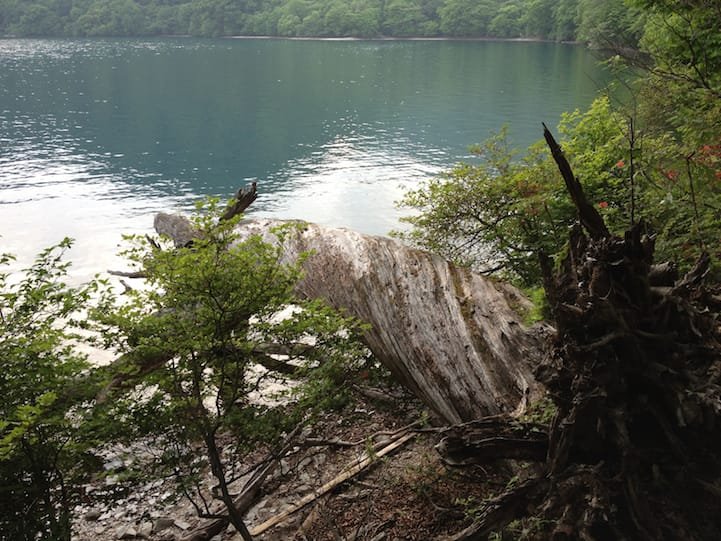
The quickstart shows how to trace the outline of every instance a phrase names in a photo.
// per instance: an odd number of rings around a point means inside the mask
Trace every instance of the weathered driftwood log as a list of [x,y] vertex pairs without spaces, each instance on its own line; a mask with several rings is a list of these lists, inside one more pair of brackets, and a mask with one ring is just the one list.
[[[392,239],[310,224],[303,225],[284,240],[284,254],[288,261],[295,261],[302,252],[311,254],[303,263],[304,275],[297,292],[308,298],[320,298],[369,324],[370,328],[365,334],[366,343],[374,354],[395,376],[447,422],[454,423],[467,421],[486,415],[513,411],[524,405],[525,399],[539,389],[532,372],[542,357],[544,340],[541,328],[530,329],[523,324],[523,312],[529,308],[528,301],[513,287],[482,277],[432,254],[408,247]],[[280,223],[269,219],[243,222],[240,227],[247,234],[258,233],[270,237],[270,231]]]
[[[529,398],[537,394],[540,388],[532,373],[542,357],[548,328],[540,326],[529,328],[524,323],[524,315],[531,305],[516,288],[481,276],[429,253],[408,247],[392,239],[303,223],[282,238],[285,262],[295,262],[303,254],[304,277],[297,288],[300,295],[309,298],[323,298],[331,305],[369,324],[365,339],[372,352],[389,370],[447,423],[460,423],[488,415],[522,411]],[[184,216],[160,213],[155,218],[156,232],[171,238],[178,248],[190,246],[198,233]],[[268,220],[243,221],[238,227],[244,235],[259,234],[271,241],[278,241],[273,231],[283,222]],[[247,208],[257,196],[254,184],[239,191],[221,219],[228,219]],[[130,359],[143,374],[167,358],[167,354],[147,362]],[[115,378],[110,388],[123,384],[124,375]]]
[[[545,259],[545,285],[558,330],[552,351],[536,373],[546,386],[558,411],[548,430],[547,449],[540,475],[486,503],[474,525],[450,539],[457,541],[483,538],[516,518],[535,517],[527,539],[637,540],[721,539],[721,330],[701,284],[710,260],[704,256],[695,268],[672,287],[653,287],[653,283],[667,284],[673,276],[672,267],[652,267],[654,244],[641,223],[633,226],[622,238],[611,235],[598,212],[588,203],[559,146],[546,129],[545,136],[579,213],[580,224],[571,231],[568,253],[555,273]],[[518,456],[518,451],[488,439],[482,422],[474,423],[476,433],[450,433],[452,449],[458,455],[464,436],[470,443],[465,447],[478,449],[475,459],[489,458],[489,448],[499,458]],[[501,431],[521,440],[517,447],[530,451],[540,444],[536,431],[524,432],[524,425],[515,420]],[[523,458],[534,459],[529,451]]]

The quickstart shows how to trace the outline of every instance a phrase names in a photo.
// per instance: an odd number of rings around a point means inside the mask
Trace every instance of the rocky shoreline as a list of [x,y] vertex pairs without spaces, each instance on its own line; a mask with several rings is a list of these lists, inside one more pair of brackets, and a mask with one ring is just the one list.
[[[475,492],[482,496],[486,485],[477,482],[449,483],[458,473],[444,466],[434,448],[437,438],[436,430],[427,426],[411,433],[407,441],[382,458],[371,457],[368,467],[319,496],[321,488],[336,479],[348,466],[368,456],[368,449],[373,446],[381,448],[409,426],[427,415],[420,404],[406,394],[390,405],[359,396],[353,407],[324,417],[315,425],[303,430],[290,453],[280,461],[264,485],[262,494],[244,516],[251,533],[268,521],[276,518],[277,524],[254,536],[258,541],[336,539],[339,530],[346,539],[407,539],[420,540],[461,528],[464,517],[462,510],[450,521],[447,512],[439,512],[428,502],[426,493],[439,489],[446,495],[433,498],[441,509],[451,509],[459,500]],[[241,539],[231,525],[209,538],[198,534],[209,521],[201,518],[188,500],[177,493],[175,479],[141,480],[133,474],[144,468],[154,455],[148,445],[137,441],[131,445],[118,446],[103,453],[105,474],[86,485],[82,503],[76,506],[73,539],[80,541],[143,539],[155,541],[224,541]],[[210,495],[214,482],[209,472],[203,482]],[[284,517],[305,499],[309,503]],[[233,487],[238,493],[244,480],[240,479]]]

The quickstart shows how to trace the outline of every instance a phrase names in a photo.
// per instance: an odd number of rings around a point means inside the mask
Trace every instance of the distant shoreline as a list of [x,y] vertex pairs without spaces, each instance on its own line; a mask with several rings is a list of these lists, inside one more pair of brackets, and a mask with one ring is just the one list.
[[425,37],[421,36],[401,37],[388,36],[374,37],[368,37],[292,36],[256,35],[233,35],[212,37],[172,34],[165,35],[137,35],[115,36],[23,36],[1,35],[0,40],[23,39],[75,39],[79,40],[92,39],[176,39],[181,38],[204,39],[260,40],[316,41],[328,41],[332,42],[373,41],[383,42],[402,41],[428,41],[483,42],[508,42],[531,43],[554,43],[570,45],[584,45],[579,41],[560,41],[538,38],[467,37],[435,36]]
[[245,40],[260,39],[269,40],[274,39],[298,41],[473,41],[496,42],[546,43],[554,43],[576,45],[580,45],[584,42],[576,41],[560,41],[538,38],[530,38],[470,37],[432,36],[425,37],[421,36],[401,37],[388,36],[374,37],[324,37],[302,36],[244,35],[233,35],[229,36],[220,36],[221,39],[232,39]]

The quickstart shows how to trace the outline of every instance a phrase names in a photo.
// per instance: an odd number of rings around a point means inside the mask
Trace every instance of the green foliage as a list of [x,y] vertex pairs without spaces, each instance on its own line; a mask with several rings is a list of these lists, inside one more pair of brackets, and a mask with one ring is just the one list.
[[646,18],[645,13],[635,6],[629,6],[625,0],[608,0],[601,2],[594,0],[579,0],[577,38],[589,44],[594,48],[616,50],[632,49],[636,47],[642,35]]
[[549,37],[558,41],[573,41],[576,37],[576,28],[578,12],[578,0],[558,0],[553,7],[553,32]]
[[371,0],[355,0],[351,1],[335,0],[330,3],[324,17],[324,35],[341,36],[373,37],[379,35],[380,23],[380,4]]
[[453,36],[483,36],[488,35],[488,25],[493,13],[493,6],[491,0],[447,0],[439,11],[440,27],[443,34]]
[[[345,404],[348,374],[365,352],[353,338],[361,326],[317,301],[298,301],[292,291],[301,274],[298,266],[280,263],[281,249],[256,236],[240,239],[234,230],[237,220],[221,221],[214,201],[193,221],[200,235],[191,248],[162,250],[138,239],[127,255],[148,274],[147,286],[132,291],[121,304],[100,281],[73,288],[63,282],[69,265],[60,258],[72,243],[67,240],[41,253],[33,266],[16,275],[0,271],[0,358],[4,361],[0,381],[0,499],[0,529],[7,538],[26,540],[70,540],[70,511],[77,500],[79,484],[99,465],[93,453],[119,438],[135,443],[140,438],[158,453],[154,467],[163,474],[176,474],[181,492],[195,492],[202,472],[209,466],[220,483],[225,504],[231,500],[226,485],[235,479],[236,459],[261,443],[273,443],[296,424],[312,420],[314,413]],[[107,385],[99,375],[108,369],[94,368],[77,348],[79,341],[114,345],[123,356],[111,366],[112,375],[136,382],[136,387],[96,405],[95,399]],[[0,254],[0,267],[7,268],[14,258]],[[291,232],[290,226],[275,232],[280,242]],[[149,471],[127,472],[127,477],[147,476]],[[98,338],[87,331],[101,331]]]
[[433,179],[405,196],[401,204],[416,209],[418,213],[403,219],[412,225],[410,232],[395,233],[406,240],[442,255],[460,264],[470,266],[484,273],[500,273],[505,277],[522,284],[530,285],[538,282],[539,274],[536,262],[536,251],[540,249],[552,254],[561,249],[559,242],[571,215],[571,208],[563,193],[561,181],[554,175],[545,150],[537,145],[522,161],[514,161],[514,154],[509,147],[505,130],[472,151],[484,160],[481,164],[461,164],[441,178]]
[[519,2],[510,1],[501,5],[489,24],[488,33],[492,35],[504,38],[513,38],[523,36],[523,5]]
[[122,36],[130,34],[139,29],[140,33],[146,34],[144,16],[139,6],[131,0],[100,0],[93,3],[88,10],[78,17],[73,26],[75,34],[83,36]]
[[[0,0],[0,35],[37,36],[93,36],[187,34],[201,36],[256,35],[299,36],[355,36],[359,37],[394,36],[462,36],[511,38],[520,37],[567,40],[577,38],[577,22],[583,19],[588,39],[594,41],[598,33],[591,35],[599,13],[606,14],[590,1],[564,0],[558,3],[547,0],[276,0],[262,2],[255,0],[23,0]],[[612,15],[626,16],[617,0]]]
[[438,22],[435,18],[435,12],[430,19],[428,13],[424,10],[421,2],[412,0],[390,0],[385,3],[383,20],[382,25],[383,34],[402,37],[403,36],[434,35],[438,33]]
[[[91,459],[88,450],[95,438],[89,401],[94,392],[86,356],[78,351],[75,344],[84,338],[77,332],[84,326],[83,310],[99,292],[100,284],[96,282],[76,288],[63,283],[69,266],[60,259],[72,242],[67,239],[42,252],[31,267],[15,275],[0,271],[0,358],[3,362],[0,377],[0,482],[0,529],[7,539],[36,540],[70,540],[70,511],[77,498],[77,482],[85,473]],[[0,256],[0,266],[7,267],[14,259],[6,254]]]
[[716,144],[721,125],[721,32],[718,25],[721,8],[718,1],[706,2],[643,2],[649,9],[648,22],[645,26],[640,45],[653,63],[645,65],[651,72],[644,82],[645,119],[650,125],[675,130],[688,145],[686,149],[689,153],[704,144]]
[[[116,400],[118,422],[125,422],[133,436],[150,435],[163,451],[163,460],[155,464],[162,474],[173,473],[182,485],[197,479],[204,462],[197,460],[196,445],[201,444],[221,488],[234,477],[232,471],[244,454],[263,443],[274,443],[297,423],[310,421],[313,413],[342,403],[347,373],[363,352],[353,337],[359,325],[317,301],[302,301],[294,297],[293,289],[301,275],[299,266],[281,263],[282,246],[268,243],[256,234],[241,239],[235,228],[237,220],[220,221],[217,202],[211,200],[192,220],[199,235],[191,247],[160,249],[137,237],[127,255],[146,272],[148,287],[131,291],[126,302],[116,312],[96,314],[105,327],[105,337],[132,359],[168,359],[142,378],[135,391],[122,400]],[[287,226],[274,232],[281,242],[294,226]]]
[[536,423],[536,424],[549,426],[557,413],[557,407],[550,396],[547,395],[530,404],[525,414],[518,419],[522,423]]
[[[540,284],[540,270],[537,264],[537,253],[558,254],[563,250],[568,228],[576,219],[576,212],[567,195],[561,178],[543,143],[532,146],[523,160],[514,160],[514,153],[507,145],[505,130],[474,151],[485,160],[478,164],[461,164],[440,178],[432,180],[406,195],[401,204],[416,209],[417,213],[405,219],[413,228],[398,235],[413,243],[486,273],[497,273],[525,287]],[[657,235],[657,256],[674,260],[686,268],[693,263],[703,248],[718,251],[714,239],[721,237],[721,182],[721,145],[703,145],[687,160],[684,156],[683,144],[667,131],[638,127],[626,113],[612,109],[608,98],[597,98],[588,111],[563,114],[559,128],[564,150],[589,199],[599,210],[612,231],[620,235],[631,225],[631,218],[645,220],[651,233]]]
[[526,288],[524,292],[532,304],[531,308],[524,314],[524,323],[529,326],[542,321],[548,320],[551,316],[550,307],[547,300],[544,289],[540,286]]
[[[710,252],[717,263],[721,257],[718,241],[721,215],[721,32],[718,25],[721,3],[716,0],[705,2],[649,1],[633,2],[648,13],[640,45],[646,56],[640,66],[647,70],[640,83],[638,117],[648,131],[671,141],[665,153],[658,158],[649,179],[659,196],[653,201],[663,255],[677,258],[687,265],[693,262],[702,248]],[[716,263],[715,278],[721,277]]]
[[[641,34],[645,56],[634,55],[635,65],[647,69],[645,76],[636,73],[637,83],[628,87],[634,99],[630,106],[613,109],[607,98],[598,98],[587,111],[564,114],[559,127],[564,151],[588,198],[599,210],[612,232],[620,234],[641,218],[656,238],[657,258],[675,260],[683,269],[693,264],[703,250],[710,251],[715,261],[721,259],[718,239],[721,235],[721,33],[718,29],[719,2],[637,2],[628,6],[619,2],[593,3],[582,0],[577,4],[582,38],[620,48],[633,45]],[[406,220],[413,228],[399,235],[416,244],[487,273],[498,273],[526,287],[540,284],[537,253],[557,254],[563,250],[567,230],[576,216],[555,166],[542,143],[532,146],[522,160],[515,160],[513,151],[508,148],[504,131],[474,150],[483,162],[461,165],[407,195],[401,203],[418,211]],[[526,29],[527,34],[556,34],[559,39],[570,35],[571,19],[564,23],[558,13],[570,14],[569,4],[557,4],[556,18],[540,17],[549,12],[545,0],[533,0],[525,14],[539,14]],[[618,20],[617,32],[606,34],[595,22]],[[613,67],[625,62],[617,56],[609,62]]]
[[555,25],[553,18],[553,7],[556,3],[552,0],[529,0],[525,5],[523,21],[525,28],[524,35],[533,38],[542,38],[551,36]]

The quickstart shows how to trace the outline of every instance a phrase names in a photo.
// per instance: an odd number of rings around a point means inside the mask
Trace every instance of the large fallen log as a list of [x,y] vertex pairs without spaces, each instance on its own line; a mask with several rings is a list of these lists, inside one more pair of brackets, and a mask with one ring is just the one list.
[[[330,304],[371,325],[364,338],[374,355],[405,385],[447,422],[454,423],[467,421],[486,415],[522,409],[527,398],[539,390],[532,373],[544,351],[543,327],[529,328],[523,324],[523,313],[530,308],[528,301],[514,287],[488,279],[427,252],[408,247],[392,239],[311,224],[304,224],[284,241],[284,254],[288,261],[295,261],[302,252],[312,254],[302,262],[305,274],[297,289],[305,298],[323,298]],[[267,237],[278,222],[270,219],[241,222],[240,228],[247,234],[258,233]]]
[[[312,254],[303,260],[304,277],[296,290],[305,298],[323,298],[331,305],[371,325],[364,338],[372,352],[396,377],[448,423],[465,422],[482,416],[522,410],[528,398],[540,390],[532,371],[544,355],[544,327],[529,328],[522,322],[530,304],[516,288],[481,276],[429,253],[408,247],[392,239],[307,223],[303,223],[283,240],[285,262],[296,262],[301,254]],[[188,220],[178,215],[159,214],[154,221],[158,233],[169,236],[182,246],[188,239]],[[273,232],[282,222],[274,220],[246,220],[238,226],[244,235],[259,234],[271,241],[277,241]]]

